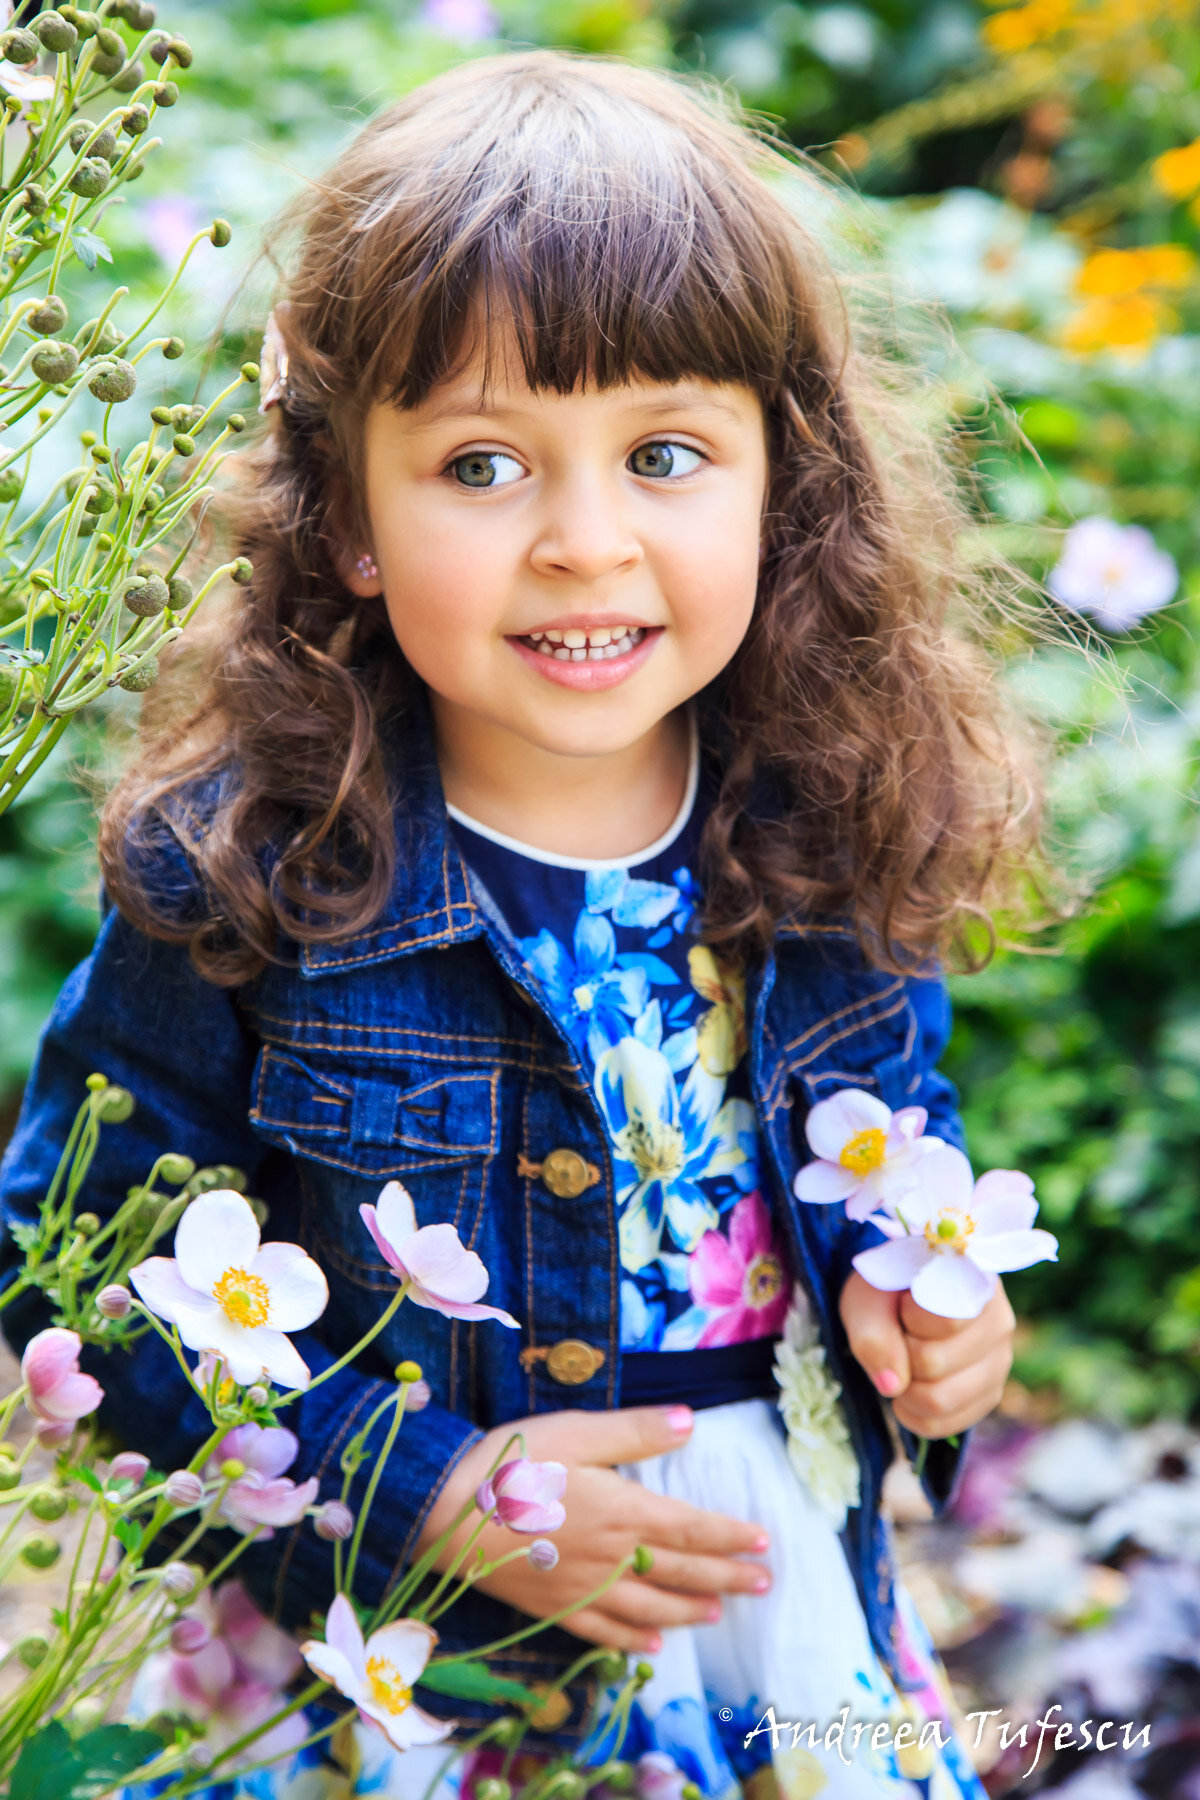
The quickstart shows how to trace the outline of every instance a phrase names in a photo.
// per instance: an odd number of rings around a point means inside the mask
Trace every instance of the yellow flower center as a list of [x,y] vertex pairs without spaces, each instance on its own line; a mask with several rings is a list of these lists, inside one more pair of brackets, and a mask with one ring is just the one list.
[[250,1329],[262,1325],[267,1321],[269,1310],[269,1290],[267,1284],[259,1277],[240,1268],[232,1267],[225,1271],[213,1290],[213,1295],[231,1322]]
[[783,1281],[782,1270],[778,1259],[768,1253],[752,1258],[747,1268],[744,1286],[745,1297],[750,1307],[761,1308],[768,1306],[779,1294]]
[[412,1703],[412,1690],[403,1680],[394,1663],[384,1657],[372,1656],[366,1660],[366,1670],[373,1700],[391,1716],[398,1716]]
[[966,1250],[968,1241],[975,1228],[975,1222],[969,1214],[957,1208],[947,1208],[924,1226],[924,1235],[930,1250],[940,1253],[951,1252],[962,1255]]
[[886,1133],[881,1127],[862,1129],[845,1143],[839,1155],[839,1162],[842,1167],[857,1175],[867,1176],[884,1163],[886,1155]]
[[629,1156],[643,1180],[659,1178],[669,1182],[682,1171],[685,1158],[684,1133],[670,1122],[658,1119],[650,1120],[636,1117],[631,1119],[625,1133]]

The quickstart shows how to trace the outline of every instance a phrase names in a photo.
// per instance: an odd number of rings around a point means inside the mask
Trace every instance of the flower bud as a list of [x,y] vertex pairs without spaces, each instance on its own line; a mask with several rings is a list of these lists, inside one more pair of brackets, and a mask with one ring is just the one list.
[[85,1237],[93,1236],[100,1230],[101,1222],[97,1214],[93,1212],[84,1212],[77,1215],[74,1221],[74,1230]]
[[162,347],[162,356],[168,360],[175,360],[183,356],[186,346],[184,340],[177,336],[173,336],[166,340]]
[[240,375],[242,380],[252,384],[259,380],[260,372],[259,364],[252,362],[246,362],[240,366]]
[[119,33],[113,28],[102,25],[95,35],[98,48],[107,56],[120,56],[123,62],[125,55],[125,43]]
[[134,1097],[130,1091],[117,1085],[110,1085],[105,1090],[100,1100],[97,1110],[97,1116],[100,1122],[108,1124],[120,1124],[128,1121],[135,1109]]
[[66,185],[70,191],[84,198],[95,198],[102,194],[108,186],[111,178],[108,164],[102,157],[90,156],[82,161],[69,178]]
[[226,247],[231,240],[232,232],[228,221],[222,218],[216,218],[212,222],[209,233],[211,240],[215,247],[220,248]]
[[190,1508],[199,1504],[203,1497],[204,1487],[199,1475],[189,1470],[177,1470],[168,1475],[164,1484],[164,1494],[172,1505],[178,1508]]
[[121,130],[130,137],[141,136],[148,128],[150,115],[147,107],[139,101],[126,110],[121,119]]
[[161,427],[173,424],[171,409],[163,405],[157,405],[151,409],[150,417],[153,423]]
[[237,558],[231,571],[231,578],[234,583],[240,585],[248,585],[253,577],[253,565],[246,557]]
[[598,1680],[607,1685],[624,1680],[627,1673],[627,1658],[625,1653],[609,1648],[592,1664],[592,1669]]
[[633,1790],[636,1779],[636,1772],[632,1764],[624,1761],[614,1761],[601,1766],[602,1785],[616,1793],[627,1793]]
[[91,72],[107,77],[111,77],[119,73],[125,63],[124,55],[110,55],[98,49],[93,55],[90,66]]
[[107,1076],[97,1071],[89,1074],[85,1081],[85,1087],[89,1092],[96,1093],[102,1092],[109,1084]]
[[49,1569],[56,1563],[61,1555],[61,1545],[46,1534],[38,1533],[26,1538],[22,1544],[19,1553],[21,1560],[31,1567],[38,1569]]
[[97,1309],[104,1318],[114,1321],[121,1321],[128,1316],[132,1307],[132,1294],[128,1287],[117,1283],[105,1285],[97,1295],[95,1301]]
[[85,512],[90,515],[98,516],[110,511],[116,502],[116,491],[108,482],[99,482],[92,486],[84,503]]
[[109,1481],[130,1481],[136,1486],[141,1484],[150,1466],[149,1458],[139,1453],[130,1451],[121,1451],[113,1458],[109,1470]]
[[162,1586],[173,1597],[179,1599],[189,1597],[194,1591],[197,1584],[196,1572],[191,1566],[181,1561],[171,1561],[164,1565],[161,1572]]
[[501,1748],[511,1748],[524,1734],[524,1721],[511,1715],[497,1721],[489,1736],[492,1744]]
[[534,1539],[526,1555],[531,1566],[541,1571],[552,1571],[559,1563],[559,1553],[555,1545],[546,1539]]
[[22,191],[22,202],[27,212],[34,217],[38,217],[45,213],[48,203],[44,188],[39,183],[29,182]]
[[96,398],[108,403],[119,403],[131,397],[137,385],[137,371],[132,363],[122,358],[111,358],[97,366],[88,383],[89,390]]
[[215,1753],[212,1747],[201,1739],[192,1744],[187,1752],[185,1760],[186,1765],[198,1771],[207,1770],[213,1762]]
[[47,50],[57,54],[66,52],[73,48],[78,40],[78,33],[74,25],[57,13],[48,12],[40,14],[33,27],[43,47]]
[[73,1421],[59,1420],[39,1420],[35,1428],[35,1434],[40,1445],[46,1448],[58,1448],[68,1442],[75,1428]]
[[49,385],[69,380],[77,371],[79,364],[79,354],[73,345],[57,340],[48,340],[35,349],[30,360],[32,370],[39,380]]
[[86,142],[89,157],[99,157],[111,164],[117,156],[119,149],[116,131],[110,126],[105,126],[93,136],[95,129],[94,125],[85,125],[74,129],[80,134],[77,141],[70,146],[77,152]]
[[[32,330],[47,336],[62,329],[68,319],[68,310],[62,299],[57,295],[49,295],[38,304],[27,316],[26,321]],[[42,15],[49,18],[55,15]]]
[[[105,357],[120,341],[120,334],[109,318],[102,323],[96,317],[85,323],[73,340],[77,347],[87,345],[90,353]],[[95,334],[95,343],[91,342]]]
[[[161,1178],[172,1185],[181,1185],[187,1182],[195,1172],[195,1162],[183,1153],[168,1153],[160,1159],[159,1168]],[[162,579],[154,575],[153,580]],[[168,586],[168,598],[171,592]]]
[[123,94],[135,91],[146,78],[145,66],[140,59],[135,59],[127,64],[111,83],[115,92]]
[[638,1575],[646,1575],[653,1566],[653,1554],[647,1546],[639,1545],[635,1549],[632,1564],[633,1572]]
[[223,1460],[219,1466],[219,1473],[222,1479],[232,1482],[240,1479],[246,1474],[246,1465],[240,1458],[230,1457]]
[[398,1382],[409,1384],[422,1379],[422,1370],[420,1365],[411,1359],[407,1359],[397,1365],[394,1372],[395,1378]]
[[245,417],[240,413],[235,412],[230,414],[226,422],[227,428],[232,432],[236,434],[240,433],[245,429],[246,423]]
[[6,31],[0,38],[0,55],[6,60],[19,66],[34,62],[40,53],[40,44],[33,32],[23,28]]
[[49,1650],[49,1645],[47,1639],[37,1634],[31,1634],[18,1641],[16,1648],[17,1659],[28,1669],[33,1670],[40,1666]]
[[173,35],[165,40],[159,39],[150,48],[149,53],[153,61],[160,66],[164,65],[169,57],[173,57],[178,66],[185,69],[191,66],[193,59],[193,51],[184,39]]
[[187,579],[180,576],[174,576],[168,582],[169,603],[176,612],[184,609],[190,604],[194,597],[192,585]]
[[146,0],[134,0],[126,15],[132,28],[139,33],[144,33],[153,27],[156,17],[156,9],[154,5],[146,3]]
[[550,1779],[543,1791],[547,1800],[553,1795],[553,1800],[583,1800],[587,1793],[587,1781],[578,1771],[571,1769],[561,1769]]
[[152,91],[152,96],[157,106],[161,108],[168,108],[175,105],[179,97],[179,87],[172,81],[164,81],[156,84]]
[[94,462],[109,464],[112,460],[112,450],[106,445],[95,441],[94,434],[88,434],[89,439],[88,447]]
[[191,1616],[186,1616],[177,1620],[171,1630],[169,1637],[171,1649],[178,1654],[186,1656],[194,1655],[204,1648],[210,1641],[211,1635],[208,1628],[201,1619]]
[[8,504],[15,500],[21,493],[23,485],[23,479],[19,470],[15,467],[10,467],[0,472],[0,504]]
[[173,438],[173,447],[177,455],[183,458],[190,458],[195,452],[196,445],[193,436],[183,432],[177,432]]
[[0,1492],[7,1492],[19,1485],[21,1477],[21,1470],[9,1455],[2,1455],[0,1459]]
[[685,1781],[680,1790],[680,1800],[703,1800],[702,1792],[697,1783],[693,1781]]
[[354,1513],[339,1500],[330,1500],[320,1508],[314,1521],[314,1528],[318,1536],[327,1541],[346,1541],[352,1536],[355,1523]]
[[270,1397],[270,1390],[259,1382],[246,1389],[245,1397],[247,1404],[253,1407],[264,1407],[268,1404]]
[[68,1509],[67,1496],[59,1490],[48,1490],[34,1493],[29,1502],[29,1512],[41,1522],[55,1522],[63,1517]]
[[474,1790],[474,1800],[511,1800],[512,1789],[510,1783],[502,1777],[487,1777],[475,1783]]
[[151,618],[162,612],[168,602],[169,592],[166,582],[159,575],[152,575],[135,581],[125,589],[123,599],[128,609],[138,617]]
[[432,1391],[429,1383],[423,1378],[409,1385],[405,1397],[405,1413],[414,1413],[424,1410],[432,1398]]
[[634,1675],[638,1685],[644,1685],[652,1679],[654,1672],[653,1665],[647,1661],[640,1661],[635,1665]]

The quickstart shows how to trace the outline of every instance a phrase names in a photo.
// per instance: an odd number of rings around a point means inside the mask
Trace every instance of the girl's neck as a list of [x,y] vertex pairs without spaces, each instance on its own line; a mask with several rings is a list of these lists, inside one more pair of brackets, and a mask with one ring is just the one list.
[[445,800],[471,819],[528,846],[562,856],[609,860],[635,855],[661,837],[674,821],[685,796],[690,765],[691,735],[686,708],[666,716],[646,737],[622,750],[599,756],[566,756],[511,737],[482,746],[475,741],[474,733],[433,697],[439,767]]

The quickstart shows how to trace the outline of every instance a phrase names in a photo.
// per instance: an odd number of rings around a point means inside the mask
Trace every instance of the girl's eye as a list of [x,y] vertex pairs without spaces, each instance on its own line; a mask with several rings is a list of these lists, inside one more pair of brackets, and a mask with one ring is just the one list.
[[522,465],[513,458],[502,453],[476,450],[463,454],[452,461],[450,468],[459,484],[474,488],[484,488],[507,485],[523,475]]
[[640,476],[657,478],[687,475],[695,471],[705,459],[701,453],[684,444],[667,441],[654,441],[640,446],[631,453],[627,463],[634,473]]

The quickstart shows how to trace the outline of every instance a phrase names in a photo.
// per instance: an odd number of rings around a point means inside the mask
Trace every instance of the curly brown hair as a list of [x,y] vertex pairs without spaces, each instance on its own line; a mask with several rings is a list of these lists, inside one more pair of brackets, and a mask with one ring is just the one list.
[[[361,512],[362,422],[371,403],[413,406],[463,364],[475,321],[515,335],[530,388],[567,393],[580,384],[698,377],[750,385],[766,411],[770,456],[763,562],[753,621],[738,653],[701,700],[719,790],[701,845],[706,940],[744,958],[760,954],[788,915],[848,917],[876,965],[909,969],[956,946],[977,961],[989,914],[1036,856],[1039,803],[1035,756],[1004,700],[986,643],[1007,583],[963,556],[961,537],[971,518],[960,475],[904,360],[873,348],[821,243],[839,203],[829,176],[748,126],[719,91],[604,59],[536,51],[477,61],[442,75],[379,114],[283,223],[300,236],[276,315],[287,347],[288,400],[241,463],[230,532],[255,571],[176,660],[169,689],[201,693],[183,716],[146,708],[142,749],[110,797],[101,824],[101,861],[108,893],[148,933],[188,941],[199,968],[217,983],[245,981],[279,954],[280,931],[297,941],[330,940],[362,931],[382,907],[393,873],[397,795],[389,790],[379,727],[411,702],[418,680],[397,648],[381,601],[355,598],[338,571],[367,528]],[[166,820],[199,866],[204,902],[182,919],[147,887],[145,845]],[[215,790],[199,820],[194,796]]]

